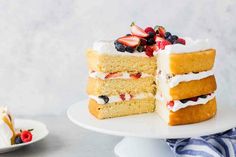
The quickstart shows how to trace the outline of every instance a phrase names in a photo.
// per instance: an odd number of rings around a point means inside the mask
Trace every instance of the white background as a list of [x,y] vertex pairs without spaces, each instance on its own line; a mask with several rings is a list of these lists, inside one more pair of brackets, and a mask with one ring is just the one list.
[[236,105],[236,85],[236,17],[236,0],[200,0],[196,1],[188,0],[169,1],[165,0],[121,0],[117,1],[107,0],[96,0],[92,1],[74,0],[0,0],[0,104],[9,106],[17,115],[55,115],[64,114],[66,109],[73,103],[81,99],[86,97],[85,86],[86,88],[87,70],[85,55],[85,50],[91,46],[93,41],[101,39],[114,39],[124,34],[128,33],[130,23],[134,21],[139,25],[143,27],[148,26],[163,25],[171,32],[183,36],[189,36],[195,38],[209,38],[213,47],[217,49],[217,58],[215,66],[215,71],[217,78],[218,87],[217,98],[219,104],[224,105]]

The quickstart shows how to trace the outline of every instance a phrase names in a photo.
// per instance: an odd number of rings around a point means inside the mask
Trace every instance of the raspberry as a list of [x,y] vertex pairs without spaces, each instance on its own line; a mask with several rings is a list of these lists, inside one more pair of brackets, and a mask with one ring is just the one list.
[[20,134],[21,139],[24,143],[32,141],[32,135],[30,131],[25,131],[21,132],[21,136]]

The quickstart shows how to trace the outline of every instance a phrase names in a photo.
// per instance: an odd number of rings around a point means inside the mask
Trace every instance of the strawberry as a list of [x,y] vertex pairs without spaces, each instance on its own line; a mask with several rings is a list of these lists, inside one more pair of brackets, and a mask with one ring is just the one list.
[[147,33],[151,32],[156,33],[154,29],[151,27],[147,27],[147,29],[146,27],[144,31]]
[[170,101],[166,104],[170,107],[173,107],[174,105],[174,101]]
[[22,141],[25,143],[28,142],[32,141],[32,135],[30,131],[26,130],[27,131],[22,131],[20,136]]
[[148,32],[147,34],[143,29],[136,25],[134,24],[136,23],[132,22],[131,27],[131,33],[136,36],[141,37],[147,37],[148,36]]
[[177,44],[181,44],[185,45],[186,43],[186,42],[183,38],[179,38],[173,43]]
[[147,46],[146,46],[145,53],[147,56],[152,57],[153,57],[153,53],[155,51],[151,48],[153,47]]
[[166,40],[162,40],[164,41],[158,42],[158,44],[159,48],[163,50],[164,50],[166,45],[170,45],[172,44],[168,41]]
[[125,101],[125,94],[120,94],[120,99],[121,97],[122,101]]
[[138,45],[139,45],[140,41],[140,40],[137,36],[131,35],[129,36],[125,36],[118,39],[118,42],[125,45],[126,46],[134,47]]
[[164,37],[165,35],[166,30],[165,29],[163,26],[159,26],[158,29],[158,31],[161,37]]
[[115,73],[110,73],[105,76],[106,79],[111,78],[113,78],[118,77],[123,75],[121,73],[113,72]]
[[154,36],[156,37],[154,38],[156,42],[161,41],[165,40],[164,39],[158,36]]
[[137,73],[135,74],[130,74],[130,77],[134,79],[137,79],[141,77],[141,73]]

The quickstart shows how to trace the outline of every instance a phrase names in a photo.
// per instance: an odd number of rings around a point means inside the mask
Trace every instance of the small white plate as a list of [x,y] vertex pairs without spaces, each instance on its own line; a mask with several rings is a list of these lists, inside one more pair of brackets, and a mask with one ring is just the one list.
[[41,122],[33,120],[25,119],[15,119],[15,125],[16,129],[20,129],[24,130],[29,129],[35,129],[32,132],[33,138],[31,142],[19,144],[14,145],[5,147],[0,147],[0,153],[5,153],[13,151],[20,148],[34,143],[39,141],[43,139],[47,136],[49,132],[46,126],[46,125]]

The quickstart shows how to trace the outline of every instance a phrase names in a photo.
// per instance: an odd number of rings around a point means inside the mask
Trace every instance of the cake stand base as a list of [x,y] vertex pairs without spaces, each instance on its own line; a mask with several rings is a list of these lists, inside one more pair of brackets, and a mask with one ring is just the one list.
[[165,141],[160,139],[143,138],[129,137],[125,137],[115,146],[114,150],[115,154],[119,157],[164,157],[162,156],[169,157],[173,157],[174,155],[171,151],[169,147]]

